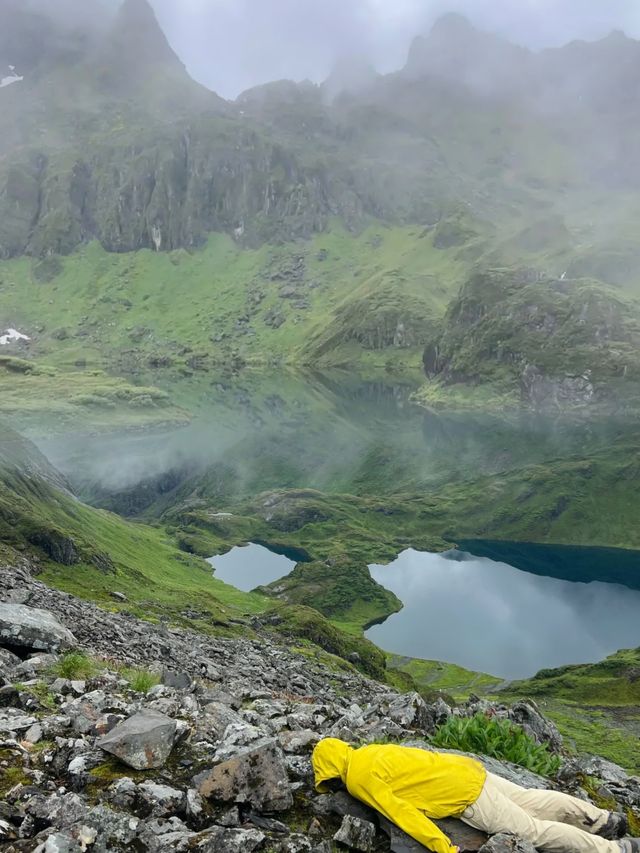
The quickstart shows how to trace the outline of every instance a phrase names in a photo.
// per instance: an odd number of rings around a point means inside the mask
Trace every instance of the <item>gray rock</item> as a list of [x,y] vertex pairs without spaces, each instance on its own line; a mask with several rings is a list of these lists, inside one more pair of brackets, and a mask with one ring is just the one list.
[[432,710],[417,692],[413,692],[394,697],[389,703],[387,713],[389,719],[405,728],[418,728],[430,732],[435,729],[435,716]]
[[185,672],[175,672],[164,668],[162,674],[162,683],[168,687],[179,690],[186,690],[190,689],[193,683],[190,675]]
[[40,793],[29,798],[25,805],[25,813],[40,823],[52,826],[57,829],[66,829],[84,818],[86,811],[86,805],[80,796],[74,793],[69,793],[62,796],[55,794],[47,796]]
[[544,718],[532,700],[516,702],[509,710],[509,718],[523,728],[526,733],[539,743],[546,743],[553,752],[560,753],[563,747],[563,739],[556,726],[550,721]]
[[210,770],[200,774],[193,779],[194,785],[203,796],[225,802],[248,803],[256,808],[271,811],[287,810],[293,803],[293,798],[282,753],[275,740],[265,740],[244,750]]
[[344,815],[341,826],[334,836],[334,840],[345,845],[351,849],[368,853],[373,850],[373,846],[375,839],[376,830],[373,824],[360,818],[348,815]]
[[84,824],[97,830],[97,838],[91,849],[92,853],[113,853],[114,850],[129,849],[137,834],[140,822],[138,818],[126,813],[120,813],[102,805],[97,805],[82,818]]
[[114,755],[130,767],[140,770],[162,767],[170,755],[173,746],[176,729],[176,721],[155,711],[144,710],[120,723],[111,731],[96,743],[103,750]]
[[73,838],[69,833],[54,833],[47,838],[44,842],[35,848],[35,853],[79,853],[83,850],[86,850],[86,847],[83,848],[78,840]]
[[78,644],[73,634],[59,622],[55,616],[48,611],[24,605],[5,603],[0,603],[0,643],[6,646],[48,651],[70,648]]
[[183,810],[185,806],[185,794],[181,791],[166,785],[162,785],[149,781],[145,781],[137,786],[138,795],[140,799],[147,807],[151,815],[155,817],[164,817],[174,814]]
[[286,753],[301,754],[308,752],[310,746],[314,745],[320,740],[320,735],[314,731],[307,729],[306,730],[284,731],[278,735],[278,740],[281,746]]
[[[487,841],[487,834],[470,826],[454,818],[433,821],[451,841],[457,847],[464,851],[478,851]],[[380,822],[381,829],[390,837],[390,848],[393,853],[422,853],[424,847],[385,818],[381,817]]]
[[43,731],[42,727],[40,723],[36,722],[29,728],[25,734],[24,739],[30,743],[35,744],[41,740],[43,736]]
[[154,853],[158,851],[176,851],[176,853],[184,853],[191,848],[191,843],[195,835],[178,817],[172,817],[167,820],[159,819],[152,819],[145,822],[140,829],[137,840],[144,850]]
[[537,853],[536,848],[529,842],[510,834],[502,833],[492,836],[486,844],[480,848],[479,853]]
[[264,842],[265,836],[262,832],[252,829],[231,829],[220,827],[216,827],[205,834],[193,849],[206,853],[252,853]]

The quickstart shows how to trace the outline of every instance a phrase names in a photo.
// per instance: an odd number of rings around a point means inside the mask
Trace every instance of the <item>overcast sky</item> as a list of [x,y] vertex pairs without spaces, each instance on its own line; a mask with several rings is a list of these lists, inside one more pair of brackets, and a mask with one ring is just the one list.
[[409,44],[414,35],[427,32],[434,18],[446,11],[462,11],[477,25],[533,47],[559,45],[575,38],[596,39],[616,28],[640,38],[640,0],[151,0],[160,21],[174,48],[195,78],[225,97],[231,98],[253,85],[281,78],[324,80],[336,59],[350,53],[367,55],[379,71],[395,70],[404,64]]

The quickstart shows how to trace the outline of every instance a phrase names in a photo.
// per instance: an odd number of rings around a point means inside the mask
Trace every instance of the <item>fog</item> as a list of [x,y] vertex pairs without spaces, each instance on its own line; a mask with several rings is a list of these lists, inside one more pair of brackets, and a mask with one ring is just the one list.
[[366,56],[381,73],[396,70],[404,65],[409,45],[414,36],[428,31],[436,18],[447,11],[460,11],[478,26],[533,48],[561,45],[574,39],[595,40],[618,28],[635,37],[640,36],[640,5],[634,0],[483,0],[303,0],[177,0],[152,0],[156,13],[172,45],[195,78],[225,97],[232,98],[251,86],[282,78],[320,82],[328,76],[335,62],[347,55]]

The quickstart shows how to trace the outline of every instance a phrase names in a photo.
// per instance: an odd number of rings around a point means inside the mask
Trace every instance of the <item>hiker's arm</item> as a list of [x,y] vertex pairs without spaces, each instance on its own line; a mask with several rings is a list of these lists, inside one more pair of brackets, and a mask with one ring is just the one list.
[[365,791],[353,791],[354,795],[363,800],[373,807],[414,839],[434,853],[455,853],[458,849],[438,827],[418,809],[406,801],[396,796],[388,785],[378,778],[375,785]]

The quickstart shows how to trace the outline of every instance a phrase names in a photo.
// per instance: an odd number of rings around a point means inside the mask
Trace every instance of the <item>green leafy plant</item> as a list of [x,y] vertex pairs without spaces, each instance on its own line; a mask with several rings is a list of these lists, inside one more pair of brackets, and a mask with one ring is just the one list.
[[554,776],[560,768],[561,760],[558,756],[550,753],[546,744],[538,744],[519,727],[506,720],[496,718],[477,713],[473,717],[465,718],[450,716],[431,738],[431,742],[437,746],[472,752],[509,761],[545,776]]

